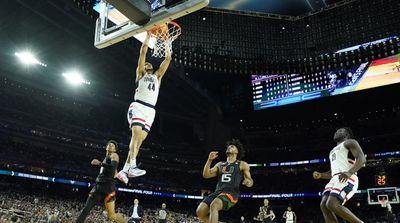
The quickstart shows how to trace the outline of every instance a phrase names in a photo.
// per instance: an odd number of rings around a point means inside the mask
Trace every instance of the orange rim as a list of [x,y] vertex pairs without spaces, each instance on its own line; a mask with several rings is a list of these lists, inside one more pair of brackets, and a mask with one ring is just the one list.
[[177,23],[173,21],[166,23],[172,25],[173,25],[179,28],[180,30],[181,28],[181,26]]
[[[173,21],[171,21],[167,23],[164,23],[160,25],[155,26],[155,27],[148,30],[150,33],[154,35],[153,32],[155,30],[159,29],[161,26],[166,25],[168,29],[168,25],[172,25],[176,27],[177,29],[181,30],[181,26],[177,23]],[[178,37],[180,35],[179,33]],[[177,37],[176,35],[175,39]]]

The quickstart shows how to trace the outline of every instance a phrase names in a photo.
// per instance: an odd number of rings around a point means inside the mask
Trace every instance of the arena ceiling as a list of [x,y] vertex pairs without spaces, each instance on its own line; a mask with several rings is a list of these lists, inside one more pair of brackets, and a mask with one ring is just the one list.
[[[39,87],[45,86],[49,89],[59,89],[60,93],[69,91],[62,79],[56,77],[69,70],[79,70],[92,84],[86,89],[96,95],[105,95],[125,100],[131,100],[134,90],[134,80],[137,63],[139,44],[135,47],[131,44],[125,42],[102,50],[96,49],[93,44],[95,22],[77,6],[75,2],[71,0],[43,1],[30,0],[5,0],[0,10],[0,15],[7,15],[0,18],[0,65],[0,75],[9,75]],[[171,100],[178,97],[185,101],[174,107],[176,114],[178,110],[185,114],[196,116],[202,112],[207,112],[207,101],[202,97],[198,97],[197,93],[187,84],[183,84],[184,80],[176,75],[165,75],[170,84],[163,84],[162,92],[168,92],[160,95],[167,106],[171,107]],[[25,68],[18,66],[13,52],[28,50],[32,52],[42,61],[48,65],[46,68]],[[179,73],[181,68],[170,65],[169,69],[170,73]],[[21,69],[17,72],[25,73],[27,77],[20,75],[13,75],[15,69]],[[158,66],[161,61],[149,58],[152,63]],[[75,89],[77,95],[84,90]],[[196,114],[190,113],[196,110]]]
[[210,0],[210,4],[209,7],[215,8],[219,8],[223,9],[244,11],[251,12],[268,13],[273,14],[295,16],[303,15],[303,14],[321,9],[333,4],[344,0]]

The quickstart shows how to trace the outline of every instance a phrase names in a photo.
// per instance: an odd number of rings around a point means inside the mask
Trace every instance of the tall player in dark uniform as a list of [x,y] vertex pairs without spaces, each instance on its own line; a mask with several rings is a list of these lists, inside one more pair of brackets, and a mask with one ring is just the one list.
[[264,204],[261,208],[263,213],[263,222],[266,223],[272,223],[272,222],[275,218],[276,217],[271,206],[270,204],[269,206],[269,201],[268,199],[264,199]]
[[108,219],[114,221],[118,223],[128,223],[121,215],[115,213],[115,180],[114,178],[116,174],[119,161],[119,157],[117,153],[117,143],[111,139],[106,146],[106,156],[102,163],[99,160],[95,159],[92,160],[91,164],[95,166],[101,166],[99,174],[96,179],[96,184],[90,192],[84,208],[75,223],[83,223],[92,208],[101,201],[105,201],[104,202],[107,212]]
[[226,143],[227,147],[226,152],[227,158],[226,162],[219,162],[212,168],[210,168],[212,161],[218,157],[218,152],[210,152],[208,159],[203,170],[203,177],[206,178],[218,177],[218,183],[215,192],[206,197],[199,205],[196,212],[198,217],[205,223],[217,223],[219,218],[219,211],[224,210],[228,210],[237,203],[239,196],[241,183],[248,187],[253,187],[253,181],[251,177],[249,165],[243,161],[237,160],[243,153],[243,145],[237,140],[233,140]]

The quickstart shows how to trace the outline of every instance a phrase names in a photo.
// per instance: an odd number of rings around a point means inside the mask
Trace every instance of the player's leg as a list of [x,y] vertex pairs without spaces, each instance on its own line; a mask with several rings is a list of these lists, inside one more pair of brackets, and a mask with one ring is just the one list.
[[134,164],[129,169],[128,177],[137,177],[146,174],[146,171],[141,169],[137,168],[136,163],[136,158],[142,145],[142,144],[147,137],[147,136],[155,117],[155,109],[140,104],[136,106],[139,108],[140,112],[140,117],[143,117],[144,123],[142,123],[141,128],[138,128],[136,134],[138,138],[137,139],[137,144],[134,144],[135,148],[132,154],[131,155],[131,159],[133,160]]
[[132,137],[130,145],[130,166],[128,170],[128,177],[138,177],[146,174],[146,171],[138,168],[137,166],[136,159],[138,155],[140,148],[141,145],[143,141],[142,139],[143,137],[143,126],[133,126],[132,129],[133,134]]
[[147,136],[150,131],[150,130],[155,118],[155,113],[156,113],[154,108],[142,107],[144,113],[146,122],[145,123],[142,129],[141,133],[139,137],[139,148],[140,148],[142,144],[147,137]]
[[196,211],[198,217],[205,223],[209,223],[209,219],[210,209],[211,204],[218,195],[220,193],[215,192],[210,194],[206,197],[204,199],[199,205]]
[[337,223],[338,221],[337,217],[336,216],[332,211],[328,209],[327,205],[327,201],[329,196],[328,195],[324,195],[322,198],[320,205],[320,208],[323,214],[324,219],[326,223]]
[[340,200],[335,196],[329,196],[327,200],[326,204],[329,210],[333,212],[345,220],[351,223],[361,223],[364,221],[362,221],[349,210],[349,209],[342,205],[342,202],[344,202]]
[[[140,136],[142,127],[141,125],[133,123],[131,129],[132,134],[131,139],[129,146],[129,150],[127,158],[123,168],[117,175],[117,178],[123,182],[123,183],[127,184],[129,180],[128,177],[130,170],[136,168],[136,157],[138,153],[139,149]],[[145,174],[140,174],[143,175]]]
[[129,146],[130,151],[129,152],[129,160],[127,160],[131,165],[131,167],[135,167],[137,166],[136,162],[136,158],[139,152],[140,147],[141,143],[142,126],[137,125],[133,125],[131,129],[132,135],[131,140]]
[[[140,136],[139,144],[138,147],[141,148],[141,146],[144,141],[147,137],[148,135],[148,131],[146,130],[142,130]],[[136,155],[137,157],[137,154]]]
[[125,219],[124,219],[122,215],[118,214],[115,213],[115,198],[112,199],[110,199],[107,203],[105,200],[105,206],[107,211],[107,215],[108,219],[114,221],[118,223],[125,223],[129,222]]
[[145,125],[146,121],[145,122],[145,117],[139,104],[133,102],[130,106],[127,114],[127,118],[132,134],[129,146],[129,152],[124,166],[122,170],[117,174],[117,178],[127,185],[128,182],[128,174],[130,169],[136,168],[136,157],[139,151],[140,136],[142,129]]
[[101,198],[101,197],[96,191],[94,187],[89,194],[84,207],[77,219],[76,222],[77,223],[83,223],[93,207],[100,202]]
[[198,217],[202,222],[207,223],[208,223],[209,219],[209,207],[207,203],[203,202],[201,202],[197,208],[196,213]]
[[214,199],[210,206],[209,223],[218,223],[219,215],[219,210],[220,212],[223,208],[223,201],[219,198],[218,197]]
[[[136,157],[138,156],[140,147],[141,147],[144,139],[143,138],[143,134],[146,134],[147,137],[147,132],[145,132],[141,126],[133,126],[132,129],[132,136],[131,143],[129,143],[129,147],[132,156],[130,157],[132,162],[133,162],[135,167],[137,166],[136,163]],[[133,136],[135,135],[136,137]]]
[[328,209],[347,221],[351,223],[358,223],[363,222],[359,218],[354,215],[350,210],[343,205],[346,201],[350,199],[358,189],[358,179],[356,175],[352,175],[347,182],[343,183],[338,179],[338,176],[335,176],[336,181],[334,186],[335,190],[332,190],[326,202]]

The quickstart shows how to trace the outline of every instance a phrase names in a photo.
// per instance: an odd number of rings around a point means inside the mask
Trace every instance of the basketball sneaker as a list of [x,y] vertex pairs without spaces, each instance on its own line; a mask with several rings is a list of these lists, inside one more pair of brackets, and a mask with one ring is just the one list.
[[130,178],[142,176],[146,174],[146,171],[138,168],[139,167],[132,167],[130,168],[129,169],[128,173],[128,177],[130,177]]
[[117,175],[116,177],[122,182],[126,185],[128,184],[129,180],[127,174],[127,173],[122,170],[117,174]]

